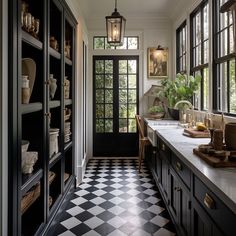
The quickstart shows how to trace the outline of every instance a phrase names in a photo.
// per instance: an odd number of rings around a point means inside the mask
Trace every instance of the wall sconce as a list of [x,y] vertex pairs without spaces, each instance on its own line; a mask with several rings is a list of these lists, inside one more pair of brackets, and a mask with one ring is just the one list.
[[226,12],[231,11],[232,15],[233,23],[233,27],[234,43],[234,51],[236,54],[236,0],[230,0],[228,1],[221,6],[220,11],[221,13],[225,13]]
[[115,7],[114,11],[111,16],[106,16],[106,24],[107,38],[107,42],[112,45],[115,46],[121,46],[123,45],[124,35],[125,31],[126,19],[122,16],[120,14],[117,10],[117,0],[115,0]]

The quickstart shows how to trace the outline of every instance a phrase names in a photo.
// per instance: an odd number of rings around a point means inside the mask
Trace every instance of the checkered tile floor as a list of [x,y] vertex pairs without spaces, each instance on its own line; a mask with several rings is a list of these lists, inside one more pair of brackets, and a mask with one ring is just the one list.
[[67,210],[63,213],[60,224],[57,225],[54,235],[67,236],[81,235],[92,236],[106,235],[113,236],[124,236],[128,235],[137,236],[145,236],[149,235],[160,236],[170,236],[175,235],[175,229],[171,222],[167,211],[159,193],[153,181],[151,174],[147,168],[143,166],[141,175],[137,171],[138,160],[100,160],[92,159],[88,164],[84,180],[82,184],[75,190],[74,197],[70,202]]

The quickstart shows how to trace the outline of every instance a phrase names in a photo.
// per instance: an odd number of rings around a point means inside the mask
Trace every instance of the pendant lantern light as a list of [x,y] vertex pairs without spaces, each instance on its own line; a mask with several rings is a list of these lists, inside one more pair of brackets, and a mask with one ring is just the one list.
[[107,38],[107,42],[112,45],[115,46],[121,46],[123,45],[124,35],[125,31],[126,19],[122,16],[120,14],[117,10],[117,0],[115,0],[115,7],[114,12],[110,15],[112,16],[106,16],[106,24]]

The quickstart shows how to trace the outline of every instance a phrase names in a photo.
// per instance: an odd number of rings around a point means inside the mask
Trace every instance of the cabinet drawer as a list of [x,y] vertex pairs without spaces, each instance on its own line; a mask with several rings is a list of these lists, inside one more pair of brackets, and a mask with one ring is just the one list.
[[165,144],[165,142],[160,139],[158,141],[158,148],[161,155],[163,157],[167,158],[168,161],[170,157],[170,151],[169,147]]
[[190,187],[191,177],[191,173],[189,168],[174,154],[172,152],[171,160],[171,164],[172,166],[178,174],[183,181],[187,186],[189,189]]
[[236,221],[236,216],[230,209],[226,207],[222,201],[214,194],[210,190],[204,183],[195,176],[194,177],[194,182],[193,193],[195,198],[210,216],[213,220],[225,234],[230,236],[235,234],[233,233],[236,233],[232,231],[236,228],[232,226],[235,225]]

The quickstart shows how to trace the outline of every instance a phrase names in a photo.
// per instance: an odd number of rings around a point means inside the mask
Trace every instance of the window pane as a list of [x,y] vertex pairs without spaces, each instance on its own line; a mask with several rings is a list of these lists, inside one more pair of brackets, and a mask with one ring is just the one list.
[[137,73],[137,69],[136,66],[137,68],[136,61],[136,60],[129,60],[128,63],[128,73],[131,74],[136,74]]
[[105,103],[113,103],[113,90],[105,90]]
[[235,59],[231,61],[230,62],[230,73],[229,71],[230,77],[230,89],[229,93],[230,97],[230,113],[236,113],[236,79],[235,75],[236,77],[235,70],[236,67],[235,62],[236,60]]
[[120,90],[119,93],[119,103],[127,103],[127,90]]
[[130,119],[128,120],[129,122],[129,132],[131,133],[135,133],[137,131],[136,128],[136,120],[134,119]]
[[208,4],[204,7],[203,12],[204,17],[203,30],[203,37],[204,41],[206,38],[207,40],[209,36],[208,35],[208,29],[209,23],[208,19],[209,13],[207,12],[209,12],[208,8]]
[[209,44],[208,40],[204,42],[203,50],[204,54],[204,63],[208,63],[209,59],[208,61],[209,53],[209,48],[208,44],[209,46],[208,42]]
[[105,119],[105,131],[106,133],[110,133],[113,132],[113,120],[107,119]]
[[96,132],[99,133],[103,133],[104,131],[104,120],[102,119],[96,119]]
[[110,45],[107,41],[107,37],[105,37],[105,49],[115,49],[115,47]]
[[96,88],[103,88],[104,86],[104,76],[102,75],[96,75]]
[[109,104],[105,104],[105,117],[108,118],[113,118],[113,105]]
[[128,81],[129,83],[129,88],[136,88],[136,75],[129,75],[128,79],[129,77]]
[[204,110],[208,110],[209,94],[209,75],[208,68],[205,68],[203,71],[203,101],[204,105],[203,103],[203,108]]
[[201,41],[201,16],[199,12],[196,16],[196,45],[198,45]]
[[127,118],[127,105],[120,105],[119,108],[119,118]]
[[116,49],[127,49],[127,37],[124,37],[124,41],[122,46],[117,46]]
[[128,37],[128,49],[138,49],[138,38],[136,37]]
[[[194,92],[194,97],[193,95],[194,99],[193,97],[194,108],[199,109],[200,107],[201,90],[200,87],[198,90]],[[201,71],[195,71],[194,76],[200,75],[201,77]]]
[[104,43],[104,37],[94,37],[94,49],[104,49],[105,44]]
[[220,65],[220,73],[219,90],[219,94],[220,102],[221,106],[219,107],[220,111],[225,112],[227,112],[227,105],[228,107],[227,98],[227,63],[223,63],[221,64]]
[[111,75],[105,75],[105,87],[108,88],[113,88],[113,76]]
[[119,75],[119,88],[127,88],[127,75]]
[[228,53],[233,53],[234,51],[234,43],[236,44],[236,42],[234,42],[234,38],[233,31],[233,26],[231,26],[229,30],[230,32],[230,50],[229,48],[230,52]]
[[127,119],[119,119],[119,132],[122,133],[127,133],[128,132],[127,123]]
[[108,73],[111,74],[113,73],[113,61],[111,60],[106,60],[105,63],[105,73],[108,74]]
[[127,72],[127,60],[119,60],[119,74],[126,74]]
[[228,37],[227,30],[224,30],[224,31],[220,33],[220,55],[221,57],[227,55],[228,39]]
[[104,61],[102,60],[96,60],[96,69],[95,69],[97,74],[103,74],[104,72]]
[[104,103],[104,90],[100,89],[96,90],[96,103]]

